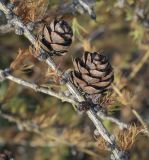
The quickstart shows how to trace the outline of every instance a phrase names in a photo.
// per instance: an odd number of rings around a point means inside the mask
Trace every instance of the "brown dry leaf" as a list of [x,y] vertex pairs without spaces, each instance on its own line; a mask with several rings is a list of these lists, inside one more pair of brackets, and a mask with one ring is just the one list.
[[113,94],[112,95],[112,91],[109,91],[105,93],[106,94],[101,97],[99,102],[101,106],[105,108],[109,108],[117,104],[117,103]]
[[10,68],[13,70],[19,69],[23,63],[25,59],[29,54],[29,52],[30,51],[26,50],[19,49],[18,52],[18,54],[14,61],[10,64]]
[[137,135],[140,133],[141,133],[141,129],[143,128],[139,127],[135,126],[137,125],[132,125],[128,130],[125,130],[119,131],[120,132],[116,135],[116,139],[120,148],[124,150],[130,150],[134,144],[136,140]]
[[[116,140],[118,145],[121,149],[126,151],[131,149],[134,144],[136,140],[137,135],[141,133],[142,133],[142,128],[140,127],[135,126],[137,125],[133,125],[127,130],[120,130],[116,135],[115,133],[116,137]],[[100,150],[104,150],[104,151],[108,150],[107,144],[105,140],[101,137],[95,137],[95,138],[97,142],[97,144]]]
[[100,136],[100,137],[97,138],[96,136],[95,138],[97,142],[97,145],[100,150],[107,151],[108,149],[106,141],[103,139],[104,138]]
[[25,1],[20,1],[18,5],[14,10],[14,11],[18,16],[22,18],[25,23],[26,21],[26,23],[30,21],[34,22],[41,19],[42,17],[45,13],[47,9],[48,5],[48,0],[23,0]]

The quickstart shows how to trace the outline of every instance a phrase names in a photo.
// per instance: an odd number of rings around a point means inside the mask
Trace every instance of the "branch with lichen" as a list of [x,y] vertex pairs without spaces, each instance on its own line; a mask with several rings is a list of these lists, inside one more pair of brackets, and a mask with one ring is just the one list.
[[[111,149],[112,154],[112,158],[116,160],[123,160],[127,159],[127,155],[125,155],[125,152],[121,151],[116,144],[115,139],[111,137],[109,133],[102,123],[100,118],[99,118],[94,110],[95,109],[89,109],[86,113],[95,126],[99,133],[105,140],[109,146],[110,150]],[[35,36],[33,35],[29,29],[30,28],[28,24],[26,25],[24,25],[24,24],[20,18],[13,13],[11,8],[7,8],[1,1],[0,3],[0,10],[2,10],[6,16],[7,19],[9,24],[13,26],[15,29],[15,33],[18,34],[24,34],[25,37],[30,41],[32,45],[36,48],[37,44],[37,40]],[[76,88],[68,79],[67,74],[64,75],[61,71],[57,69],[57,65],[56,65],[53,60],[50,56],[46,56],[48,55],[47,51],[46,51],[41,48],[40,47],[39,52],[40,53],[38,59],[46,62],[50,68],[51,67],[54,71],[55,70],[58,76],[62,78],[61,79],[65,81],[65,84],[70,92],[77,98],[78,102],[81,102],[87,100],[82,95]],[[8,75],[9,78],[12,77]],[[36,86],[34,86],[36,89],[37,90]],[[7,75],[6,76],[7,78]]]

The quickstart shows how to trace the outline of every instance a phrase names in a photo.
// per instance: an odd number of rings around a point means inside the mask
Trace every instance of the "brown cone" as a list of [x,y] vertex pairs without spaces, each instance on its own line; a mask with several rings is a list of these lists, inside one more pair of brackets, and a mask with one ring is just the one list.
[[68,49],[72,42],[72,38],[73,34],[71,27],[68,24],[68,23],[63,20],[53,20],[50,25],[45,25],[43,29],[42,42],[44,46],[43,48],[49,51],[55,55],[59,56],[63,55],[68,52]]
[[78,58],[74,59],[74,70],[70,72],[70,81],[79,89],[89,95],[101,94],[102,93],[106,91],[110,86],[114,79],[113,70],[110,64],[105,56],[96,52],[92,53],[88,52],[85,52],[82,58]]

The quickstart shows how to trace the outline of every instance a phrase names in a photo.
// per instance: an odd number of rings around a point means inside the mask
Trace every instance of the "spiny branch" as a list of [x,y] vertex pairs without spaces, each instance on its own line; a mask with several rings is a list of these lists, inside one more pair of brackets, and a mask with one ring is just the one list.
[[[92,109],[91,109],[86,112],[86,113],[91,120],[94,124],[98,131],[103,137],[106,140],[110,147],[114,157],[112,157],[116,160],[122,160],[126,159],[124,155],[125,155],[123,151],[122,151],[118,148],[114,139],[112,139],[109,133],[104,126],[101,121],[97,116],[94,110]],[[12,9],[8,9],[1,1],[0,3],[0,10],[2,10],[5,14],[8,20],[8,23],[13,25],[15,29],[16,28],[22,30],[22,31],[24,35],[35,47],[36,48],[37,41],[34,35],[29,31],[27,26],[23,24],[23,23],[20,18],[15,15],[11,10]],[[49,56],[46,60],[46,62],[52,69],[56,71],[58,76],[63,77],[61,78],[67,80],[66,85],[70,92],[74,95],[75,95],[79,102],[85,101],[85,99],[78,91],[72,83],[68,80],[67,76],[63,75],[61,71],[57,69],[57,67],[52,58],[50,57]],[[40,55],[49,55],[42,49],[40,49]],[[41,56],[39,59],[41,60]]]

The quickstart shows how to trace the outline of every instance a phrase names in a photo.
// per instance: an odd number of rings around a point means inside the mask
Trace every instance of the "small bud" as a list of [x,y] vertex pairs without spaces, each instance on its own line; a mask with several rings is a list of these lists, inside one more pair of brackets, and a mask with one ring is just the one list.
[[69,90],[66,90],[64,93],[65,96],[67,97],[71,96],[71,94]]
[[45,50],[41,50],[40,55],[38,58],[40,58],[41,60],[45,60],[49,57],[48,56],[44,51]]
[[96,136],[100,136],[100,134],[98,130],[96,128],[94,131],[94,135]]
[[18,35],[22,35],[24,31],[23,30],[22,28],[18,27],[15,28],[15,33]]
[[6,68],[5,70],[0,70],[0,82],[3,82],[10,73],[11,72],[10,68]]
[[29,22],[27,25],[28,30],[32,31],[34,28],[34,23],[33,22]]
[[9,75],[11,73],[11,69],[9,68],[5,68],[7,69],[4,69],[3,73],[5,77]]

